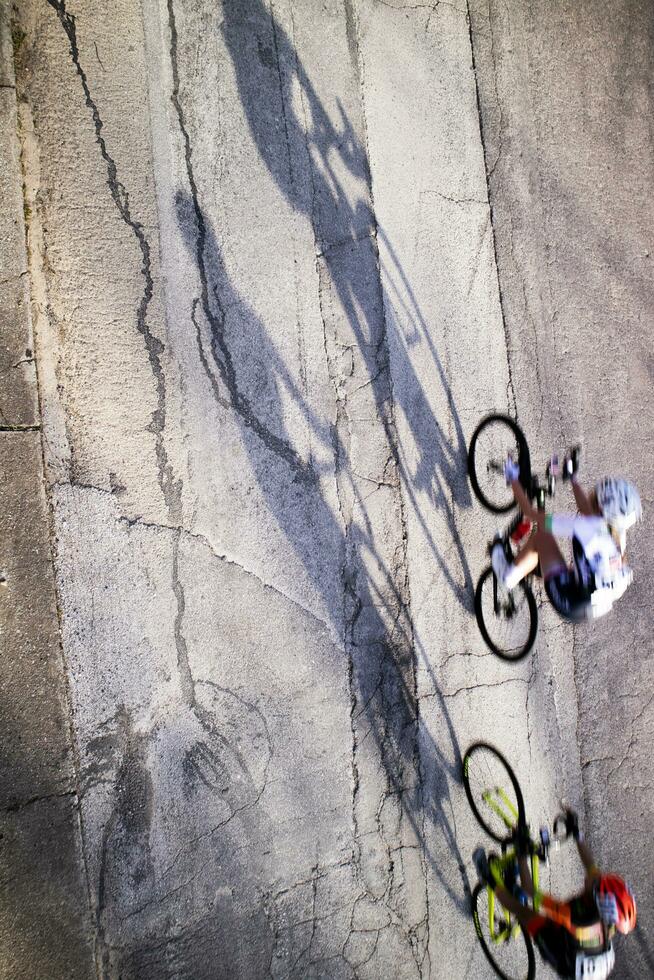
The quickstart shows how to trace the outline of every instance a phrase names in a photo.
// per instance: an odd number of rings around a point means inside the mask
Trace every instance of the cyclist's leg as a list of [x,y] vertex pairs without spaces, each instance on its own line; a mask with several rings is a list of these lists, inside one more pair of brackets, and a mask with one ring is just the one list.
[[[532,535],[514,559],[513,566],[516,571],[517,582],[527,575],[534,571],[538,564],[539,558],[537,544],[535,542],[538,532]],[[518,578],[518,571],[520,573]]]
[[534,892],[533,880],[531,874],[530,859],[527,855],[523,855],[519,857],[520,879],[520,885],[528,897],[533,900]]
[[524,577],[534,571],[540,561],[541,572],[544,579],[558,570],[567,568],[565,559],[553,535],[548,532],[538,530],[531,536],[512,563],[503,562],[501,558],[494,560],[493,566],[501,579],[508,588],[515,588]]
[[559,569],[568,567],[566,561],[556,540],[552,534],[543,530],[539,529],[530,538],[529,542],[537,552],[543,579],[545,579]]
[[497,899],[501,904],[506,909],[517,918],[517,919],[527,931],[531,923],[541,919],[541,916],[532,909],[522,904],[519,900],[509,893],[507,889],[500,885],[497,885],[494,890]]
[[511,485],[514,497],[521,511],[526,518],[532,521],[537,521],[544,517],[544,512],[539,511],[533,506],[519,480],[514,480]]

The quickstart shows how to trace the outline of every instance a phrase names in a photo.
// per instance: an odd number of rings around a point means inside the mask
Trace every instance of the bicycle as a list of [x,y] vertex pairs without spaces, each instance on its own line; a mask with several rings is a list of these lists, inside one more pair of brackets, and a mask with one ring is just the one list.
[[[532,472],[530,453],[526,438],[518,425],[511,417],[501,414],[492,414],[482,419],[472,435],[468,452],[468,473],[473,491],[478,500],[490,511],[497,514],[507,513],[517,506],[511,488],[505,484],[504,465],[509,454],[519,466],[520,482],[529,498],[540,509],[544,509],[546,500],[554,495],[559,472],[558,457],[552,456],[546,467],[544,482]],[[536,600],[530,584],[531,575],[539,574],[538,568],[511,590],[507,590],[498,582],[492,567],[488,566],[481,575],[476,588],[474,606],[479,629],[486,644],[497,656],[509,661],[518,661],[531,650],[537,634],[538,616]],[[532,524],[519,512],[500,539],[511,561],[521,543],[533,532]],[[576,468],[580,449],[576,446],[571,452],[572,465]]]
[[[539,865],[549,863],[550,849],[569,836],[560,832],[561,824],[565,829],[566,817],[560,813],[553,822],[552,833],[545,826],[540,829],[538,843],[531,838],[526,820],[524,800],[518,781],[510,765],[498,750],[488,743],[478,742],[470,745],[463,758],[463,783],[472,811],[480,825],[493,840],[500,844],[501,854],[490,854],[488,861],[491,876],[497,885],[502,885],[524,902],[526,897],[517,884],[518,840],[525,841],[528,851],[535,894],[533,907],[538,912]],[[499,977],[505,980],[534,980],[536,969],[535,955],[532,940],[512,914],[501,906],[490,884],[479,882],[472,892],[472,910],[476,933],[486,957]]]

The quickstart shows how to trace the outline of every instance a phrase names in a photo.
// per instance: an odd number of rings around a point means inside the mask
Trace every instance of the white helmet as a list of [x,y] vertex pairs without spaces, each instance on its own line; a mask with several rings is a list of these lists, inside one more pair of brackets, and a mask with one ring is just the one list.
[[642,518],[642,507],[639,494],[635,486],[628,481],[620,478],[605,478],[598,482],[595,489],[598,505],[606,521],[620,533],[621,539],[627,530]]

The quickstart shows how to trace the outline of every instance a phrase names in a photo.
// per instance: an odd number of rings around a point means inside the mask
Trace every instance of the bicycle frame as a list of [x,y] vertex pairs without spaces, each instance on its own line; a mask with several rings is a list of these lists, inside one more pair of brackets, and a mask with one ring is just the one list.
[[[497,902],[502,912],[500,929],[496,928],[496,917],[495,912],[496,898],[494,889],[488,885],[489,933],[492,942],[498,944],[517,937],[521,927],[517,921],[512,922],[512,913]],[[519,816],[517,810],[501,786],[492,790],[483,791],[482,798],[492,811],[503,821],[512,836],[515,831]],[[496,884],[505,887],[505,871],[514,864],[518,858],[517,851],[509,839],[502,846],[502,857],[493,856],[489,863],[489,870]],[[540,905],[539,896],[539,869],[541,857],[539,851],[533,848],[530,856],[531,862],[531,873],[534,891],[533,907],[536,911]]]
[[[513,832],[517,823],[519,814],[502,787],[498,787],[494,790],[487,790],[482,793],[482,799],[500,818],[505,824],[508,831]],[[497,794],[499,799],[509,812],[508,815],[493,797],[493,793]]]
[[[496,898],[494,889],[488,886],[489,934],[493,943],[499,944],[519,935],[521,927],[517,920],[513,920],[512,913],[501,905]],[[504,873],[518,858],[516,849],[511,847],[500,858],[496,857],[489,862],[490,872],[497,885],[504,886]],[[531,873],[534,889],[534,909],[538,910],[540,903],[538,899],[540,858],[538,854],[532,852],[530,857],[531,863]],[[502,925],[499,931],[496,927],[495,905],[496,901],[502,912]]]

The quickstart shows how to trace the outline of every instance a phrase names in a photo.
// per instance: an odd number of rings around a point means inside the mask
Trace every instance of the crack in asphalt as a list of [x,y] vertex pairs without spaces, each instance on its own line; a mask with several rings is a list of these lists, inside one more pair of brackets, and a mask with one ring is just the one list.
[[451,692],[439,692],[436,694],[430,692],[421,696],[421,700],[425,700],[432,697],[452,698],[462,693],[476,690],[507,686],[509,684],[518,683],[528,685],[528,679],[517,677],[510,677],[498,682],[483,682],[476,684],[468,685],[464,685]]
[[166,417],[166,386],[161,356],[165,349],[163,344],[151,331],[146,318],[154,291],[154,282],[152,274],[150,246],[140,222],[133,218],[130,207],[128,192],[119,178],[116,164],[109,152],[102,131],[104,125],[96,103],[92,97],[86,74],[81,64],[77,38],[76,17],[67,11],[65,0],[46,0],[55,12],[68,39],[72,61],[81,82],[85,97],[85,104],[91,110],[97,143],[107,168],[107,181],[112,199],[121,218],[134,235],[141,253],[142,264],[141,271],[144,282],[143,294],[137,310],[137,328],[144,341],[157,392],[157,408],[152,412],[149,430],[155,437],[155,450],[158,468],[158,481],[168,510],[172,513],[178,512],[181,487],[181,481],[175,480],[172,466],[169,462],[163,436]]
[[490,209],[488,209],[488,202],[485,202],[487,210],[486,215],[472,263],[472,272],[466,292],[466,299],[468,299],[473,286],[477,277],[480,266],[480,259],[485,243],[488,230],[490,226]]
[[640,710],[630,721],[631,733],[629,742],[621,760],[610,769],[606,777],[607,783],[614,774],[620,770],[629,757],[631,750],[643,733],[636,730],[636,724],[642,717],[654,700],[654,693],[643,705]]
[[[379,379],[388,379],[388,392],[383,401],[375,394],[378,405],[376,421],[382,424],[387,451],[380,481],[376,481],[378,490],[386,483],[394,496],[400,518],[401,535],[387,575],[392,591],[395,624],[391,630],[370,638],[367,643],[379,646],[375,690],[365,704],[374,706],[369,712],[368,729],[361,739],[360,726],[365,710],[359,705],[360,693],[356,677],[361,641],[355,636],[355,627],[362,610],[366,588],[374,587],[374,583],[367,583],[366,567],[352,538],[355,527],[352,502],[347,501],[346,484],[356,477],[347,464],[351,422],[348,404],[347,378],[338,370],[339,359],[331,354],[330,346],[338,347],[338,335],[335,324],[328,333],[322,297],[329,282],[329,268],[317,253],[330,251],[320,247],[320,236],[313,219],[319,275],[324,347],[336,402],[336,422],[333,430],[336,462],[337,497],[344,524],[344,562],[342,571],[345,605],[345,632],[351,700],[353,797],[352,803],[357,875],[361,880],[364,861],[357,815],[361,790],[361,776],[358,758],[363,743],[375,726],[386,782],[379,799],[376,815],[376,836],[386,853],[385,887],[382,899],[388,910],[393,908],[395,891],[402,885],[396,879],[393,849],[387,840],[382,817],[388,800],[397,800],[400,821],[407,816],[424,840],[424,810],[418,802],[421,818],[411,817],[402,797],[413,792],[415,782],[422,799],[423,779],[417,734],[419,724],[415,654],[410,613],[410,593],[407,564],[407,519],[399,476],[400,468],[397,431],[395,425],[385,312],[383,302],[378,340],[364,362],[368,373]],[[381,274],[377,244],[378,233],[370,168],[370,149],[365,111],[364,74],[356,13],[350,0],[346,0],[346,28],[349,49],[358,81],[364,140],[363,145],[371,228],[362,238],[371,240],[381,292]],[[398,757],[397,738],[404,739],[410,727],[410,760]],[[396,687],[399,683],[407,695],[403,703],[402,734],[395,730],[399,725]],[[424,961],[417,953],[412,942],[413,928],[397,922],[397,928],[407,938],[416,963]],[[426,892],[426,868],[422,845],[420,851]],[[402,620],[400,636],[394,640],[393,633]],[[402,649],[402,653],[391,648],[396,642]],[[364,511],[368,535],[372,531]],[[357,585],[360,574],[364,585]],[[409,766],[414,775],[408,778]]]
[[[241,418],[246,427],[250,428],[270,451],[288,464],[298,481],[306,485],[316,484],[317,477],[312,467],[304,462],[291,444],[274,434],[256,414],[248,398],[239,388],[236,372],[231,352],[227,342],[225,328],[226,318],[216,285],[212,287],[215,310],[210,299],[209,284],[209,274],[206,257],[207,228],[203,212],[199,202],[199,193],[192,160],[193,149],[180,96],[180,80],[178,60],[178,37],[173,0],[167,0],[168,19],[170,35],[170,58],[172,71],[173,87],[170,98],[175,110],[184,145],[184,158],[196,228],[195,256],[201,287],[200,301],[204,315],[210,327],[211,341],[211,353],[219,375],[229,395],[229,404]],[[206,374],[213,375],[202,351],[201,362]],[[216,392],[215,377],[211,383]],[[196,324],[196,333],[199,338],[199,331]]]
[[[330,872],[345,868],[352,868],[352,860],[325,865],[315,864],[311,869],[311,877],[299,880],[264,897],[265,915],[272,934],[271,954],[268,971],[269,977],[305,977],[307,967],[340,959],[349,962],[343,951],[347,943],[346,939],[340,952],[329,956],[311,956],[311,948],[319,925],[326,922],[333,929],[333,919],[350,908],[350,926],[352,922],[352,903],[329,907],[329,912],[319,913],[319,883],[329,878]],[[297,919],[289,919],[286,909],[279,907],[278,899],[306,887],[311,887],[310,912]],[[297,933],[304,927],[310,927],[308,939],[300,938],[303,946],[297,952]],[[273,970],[273,962],[293,955],[291,966],[282,966],[281,961],[277,970]]]
[[[185,600],[183,587],[179,578],[179,543],[182,537],[195,541],[202,545],[216,561],[234,567],[256,581],[265,590],[274,594],[297,609],[301,614],[308,617],[329,635],[330,641],[340,649],[344,648],[338,643],[332,625],[303,604],[261,577],[254,571],[227,554],[218,552],[205,534],[192,531],[182,526],[164,524],[144,520],[139,516],[131,518],[118,513],[115,520],[131,529],[135,527],[153,530],[173,535],[172,586],[177,605],[174,630],[182,687],[189,707],[197,707],[194,692],[196,682],[191,675],[186,642],[181,629],[185,608]],[[88,491],[111,497],[115,497],[115,491],[87,484],[60,482],[53,484],[53,489],[60,488]]]
[[458,13],[464,14],[463,10],[447,0],[436,0],[430,3],[415,3],[405,4],[401,3],[397,4],[390,2],[390,0],[375,0],[375,3],[397,12],[416,11],[426,10],[430,12],[427,24],[427,28],[433,15],[440,6],[446,6],[454,10]]
[[480,138],[484,159],[488,203],[490,215],[491,234],[499,302],[505,341],[506,358],[508,374],[507,391],[507,402],[513,415],[518,419],[517,401],[510,354],[511,348],[502,284],[500,279],[495,231],[494,211],[491,193],[490,179],[493,171],[489,170],[485,131],[481,105],[478,76],[478,72],[475,59],[472,24],[469,6],[469,0],[466,0],[466,13],[469,32],[469,42],[474,80]]
[[[116,519],[130,527],[135,526],[173,533],[198,541],[207,548],[213,558],[223,563],[234,566],[259,583],[264,589],[273,593],[291,604],[329,633],[332,643],[335,639],[333,628],[329,622],[321,618],[313,611],[277,587],[264,579],[254,571],[227,554],[218,552],[208,538],[202,533],[192,531],[182,526],[162,524],[145,521],[140,517],[132,518],[120,515]],[[112,491],[104,490],[100,488],[85,485],[81,488],[112,495]],[[177,602],[184,601],[178,587]],[[58,486],[71,486],[70,484],[58,484]],[[79,483],[71,485],[80,487]]]
[[[109,152],[103,133],[103,122],[80,61],[75,18],[67,11],[65,2],[47,0],[58,16],[68,40],[72,59],[83,88],[86,104],[92,115],[97,143],[107,168],[107,181],[112,199],[122,219],[136,237],[142,260],[143,294],[137,310],[137,327],[144,339],[156,386],[158,403],[149,428],[155,434],[159,482],[171,522],[178,525],[181,520],[181,481],[175,481],[163,441],[166,412],[166,390],[161,358],[165,347],[150,331],[147,317],[154,290],[150,246],[141,223],[132,216],[128,192],[118,175],[116,164]],[[190,159],[191,149],[183,125],[183,116],[178,98],[179,83],[174,60],[175,86],[173,98],[187,142],[187,168],[192,188],[199,234],[198,262],[202,283],[202,304],[213,331],[212,351],[232,397],[232,403],[269,447],[293,463],[306,483],[307,475],[294,451],[266,431],[249,412],[249,405],[236,389],[234,370],[219,327],[225,324],[216,291],[214,296],[223,320],[219,323],[210,306],[206,270],[204,264],[204,220],[199,207]],[[195,681],[191,672],[187,645],[182,628],[186,606],[183,586],[179,574],[179,546],[182,530],[178,526],[173,543],[172,588],[176,603],[174,631],[178,668],[183,699],[209,737],[231,751],[246,775],[248,768],[237,746],[229,745],[218,729],[212,714],[198,702]],[[121,819],[120,784],[113,779],[114,798],[111,813],[102,830],[95,910],[96,944],[96,967],[99,972],[108,972],[110,952],[106,934],[105,912],[112,841]],[[267,734],[269,751],[262,784],[253,798],[238,807],[228,801],[229,815],[206,831],[185,842],[166,873],[170,872],[176,863],[198,840],[212,835],[240,813],[257,805],[266,787],[268,767],[272,758],[272,745],[266,722],[262,721]],[[205,756],[212,756],[205,764],[213,765],[212,749],[205,745]],[[196,767],[198,778],[203,777],[199,759]],[[220,346],[223,359],[219,359],[216,345]],[[149,849],[146,845],[145,860],[149,860]],[[194,762],[195,756],[189,759],[189,767]]]
[[434,195],[448,202],[462,207],[464,204],[476,204],[484,207],[488,207],[488,200],[484,200],[472,197],[464,197],[458,198],[443,193],[435,189],[424,189],[420,191],[420,197]]
[[183,695],[190,708],[196,707],[195,683],[190,668],[186,640],[182,632],[182,626],[185,610],[185,599],[184,590],[179,577],[179,546],[181,530],[175,534],[173,541],[172,586],[176,601],[176,610],[174,624],[174,635],[177,654],[177,661]]
[[493,17],[491,11],[491,0],[489,0],[488,18],[490,45],[490,53],[493,66],[493,80],[495,95],[495,102],[499,116],[497,130],[499,138],[496,157],[494,163],[489,168],[488,173],[489,179],[492,177],[501,157],[503,149],[503,141],[505,129],[504,122],[504,116],[502,104],[499,94],[497,72],[497,61],[495,53],[495,33],[493,29]]
[[529,706],[530,689],[538,670],[538,651],[534,648],[530,660],[530,674],[526,681],[525,701],[526,727],[527,741],[528,745],[530,765],[533,764],[532,758],[531,727],[531,720]]
[[588,791],[584,777],[584,768],[581,763],[581,757],[580,734],[579,729],[581,717],[581,700],[579,690],[579,685],[577,659],[577,627],[574,623],[571,630],[572,642],[571,653],[572,667],[573,665],[572,676],[573,686],[576,703],[576,720],[575,739],[574,743],[577,747],[577,751],[579,759],[584,811],[584,815],[586,819],[589,813],[588,800]]
[[58,799],[63,799],[74,796],[77,800],[78,794],[77,789],[72,789],[63,791],[59,793],[39,794],[34,795],[24,800],[14,799],[0,807],[0,813],[12,813],[20,811],[36,803],[45,802]]

